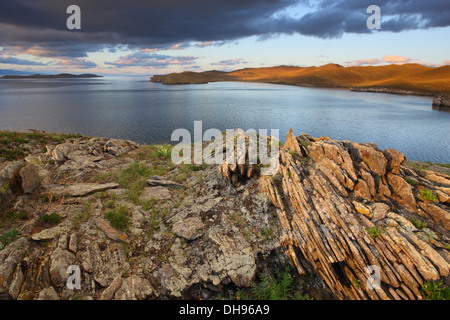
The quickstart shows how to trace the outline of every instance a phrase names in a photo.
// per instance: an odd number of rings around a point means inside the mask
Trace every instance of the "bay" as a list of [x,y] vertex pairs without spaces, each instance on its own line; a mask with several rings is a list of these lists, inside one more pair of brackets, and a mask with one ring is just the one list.
[[263,129],[279,129],[280,137],[283,142],[289,128],[293,129],[295,135],[306,133],[316,137],[327,136],[333,139],[376,143],[380,149],[392,148],[402,151],[409,160],[450,163],[450,113],[432,110],[432,97],[409,96],[356,92],[339,89],[310,88],[269,84],[229,82],[189,85],[176,85],[166,86],[148,81],[149,77],[112,77],[96,79],[62,79],[52,80],[40,79],[0,80],[0,130],[24,131],[28,129],[37,129],[52,132],[78,133],[93,136],[127,139],[146,144],[171,142],[171,134],[175,129],[184,128],[193,133],[194,121],[202,121],[203,131],[212,128],[221,130],[239,128],[246,130],[252,128],[256,130]]

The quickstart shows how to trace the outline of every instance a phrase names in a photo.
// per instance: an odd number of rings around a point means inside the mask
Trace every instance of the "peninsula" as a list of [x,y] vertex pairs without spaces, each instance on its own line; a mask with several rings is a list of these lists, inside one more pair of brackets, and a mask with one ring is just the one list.
[[433,95],[450,94],[450,65],[435,68],[416,64],[408,64],[396,65],[344,67],[337,64],[329,64],[318,67],[281,66],[261,68],[247,68],[228,72],[216,71],[175,73],[164,75],[156,75],[151,78],[151,82],[159,82],[165,84],[196,84],[225,81],[255,82],[302,86],[317,87],[343,88],[360,91],[380,92],[406,94]]

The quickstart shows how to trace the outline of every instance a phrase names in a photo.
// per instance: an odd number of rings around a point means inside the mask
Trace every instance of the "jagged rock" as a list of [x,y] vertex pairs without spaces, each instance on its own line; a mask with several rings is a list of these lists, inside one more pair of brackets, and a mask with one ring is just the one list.
[[7,291],[11,283],[14,273],[17,269],[17,265],[24,256],[28,250],[29,246],[29,241],[25,238],[21,238],[11,243],[2,250],[0,252],[0,293]]
[[372,218],[372,210],[370,207],[358,202],[354,201],[353,200],[353,204],[355,207],[356,211],[362,214],[363,214],[369,218]]
[[77,183],[67,186],[59,186],[51,188],[50,193],[57,195],[62,195],[70,197],[81,197],[89,195],[97,192],[101,192],[119,187],[119,184],[115,183],[95,184],[97,183]]
[[286,137],[286,141],[284,147],[287,148],[293,152],[298,153],[296,154],[301,154],[301,149],[296,137],[295,137],[291,128],[290,128],[288,132]]
[[60,299],[57,293],[53,287],[49,287],[40,291],[37,300],[60,300]]
[[390,209],[391,208],[387,205],[383,203],[376,203],[372,206],[373,214],[373,218],[376,220],[381,220],[385,218]]
[[71,143],[65,143],[63,144],[58,145],[51,151],[51,155],[54,160],[61,162],[65,161],[69,159],[70,159],[70,154],[73,152],[78,150],[79,146],[75,144]]
[[425,174],[426,174],[425,178],[432,181],[436,182],[441,185],[445,186],[450,187],[450,177],[447,176],[443,174],[440,174],[438,173],[425,170]]
[[20,170],[20,175],[22,182],[22,188],[24,193],[32,194],[37,188],[39,186],[40,182],[40,177],[37,169],[35,165],[28,163]]
[[443,227],[448,230],[450,230],[450,213],[442,209],[438,206],[437,205],[420,202],[419,204],[422,210],[424,210],[429,217],[435,222]]
[[19,295],[24,279],[23,273],[20,264],[18,264],[15,274],[11,282],[9,289],[9,294],[12,298],[12,299],[16,300]]
[[412,212],[417,212],[416,206],[416,202],[410,186],[405,180],[398,176],[390,173],[388,173],[387,177],[389,184],[393,190],[393,197],[396,202],[401,206]]
[[352,143],[353,147],[359,152],[359,155],[363,161],[367,164],[369,168],[377,174],[381,176],[385,175],[387,171],[387,164],[388,162],[382,153],[372,148],[362,145],[356,143]]
[[187,288],[189,284],[185,277],[177,272],[171,265],[165,264],[160,268],[159,272],[161,275],[161,280],[164,290],[168,290],[171,295],[175,297],[181,297],[183,291]]
[[75,260],[75,256],[70,252],[66,250],[57,247],[51,255],[50,260],[50,267],[49,271],[52,284],[56,287],[65,286],[66,282],[70,275],[67,271],[69,266],[74,264]]
[[78,249],[78,235],[76,233],[72,233],[69,240],[68,247],[68,248],[71,252],[76,253]]
[[104,146],[104,151],[118,157],[133,150],[137,145],[134,143],[130,141],[121,140],[117,139],[109,139]]
[[116,300],[143,300],[147,299],[152,296],[154,291],[149,281],[143,278],[133,275],[122,281],[121,287],[116,291],[114,296]]
[[113,280],[125,272],[130,270],[130,264],[126,261],[127,259],[123,250],[123,247],[119,246],[100,247],[98,243],[93,243],[85,250],[81,251],[79,250],[77,254],[77,260],[80,261],[82,270],[92,275],[94,281],[104,288],[109,287]]
[[[381,152],[375,146],[321,139],[313,139],[306,152],[312,161],[298,161],[306,155],[298,154],[294,157],[285,149],[280,150],[280,168],[278,178],[264,177],[260,182],[273,204],[278,207],[278,215],[283,231],[282,241],[299,273],[314,272],[323,280],[325,284],[339,299],[422,299],[420,285],[427,281],[435,281],[449,276],[450,262],[448,254],[438,240],[449,239],[448,234],[441,228],[426,232],[427,227],[420,231],[408,219],[417,212],[427,221],[433,220],[444,229],[450,213],[446,204],[428,204],[415,197],[412,187],[403,179],[404,174],[415,177],[419,189],[423,186],[444,192],[448,181],[445,175],[435,174],[430,180],[402,166],[404,159],[402,154],[393,150]],[[382,286],[374,290],[365,285],[370,274],[365,271],[368,265],[379,267]],[[376,228],[382,233],[378,236],[369,236],[369,230]],[[342,155],[347,152],[350,156],[345,170]],[[349,173],[352,167],[357,174],[356,178]],[[346,178],[356,182],[353,189]],[[358,197],[363,198],[365,204],[356,201]]]
[[175,223],[172,228],[172,232],[179,236],[184,238],[188,240],[193,240],[197,238],[203,234],[203,230],[205,226],[202,222],[200,218],[196,217],[191,217],[193,218],[182,219]]
[[250,286],[256,271],[255,257],[252,249],[241,233],[235,234],[233,238],[228,235],[222,230],[215,228],[209,232],[209,238],[218,245],[222,254],[214,259],[211,263],[212,270],[217,273],[226,272],[235,285],[241,287],[246,287]]
[[404,155],[400,151],[393,149],[387,149],[383,151],[383,155],[385,156],[388,161],[388,171],[392,172],[394,174],[399,174],[399,169],[406,161],[406,159]]
[[101,295],[100,300],[111,300],[118,289],[121,288],[123,282],[121,276],[117,276],[105,290],[103,291]]

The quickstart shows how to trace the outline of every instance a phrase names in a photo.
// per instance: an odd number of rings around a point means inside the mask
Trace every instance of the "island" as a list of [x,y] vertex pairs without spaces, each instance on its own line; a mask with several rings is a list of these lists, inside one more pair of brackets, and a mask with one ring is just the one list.
[[163,83],[167,85],[176,84],[199,84],[223,81],[256,82],[313,87],[342,88],[354,91],[361,91],[435,96],[439,95],[450,94],[450,65],[438,67],[430,67],[413,63],[398,65],[345,67],[337,64],[329,64],[317,67],[282,66],[258,68],[248,68],[227,72],[220,71],[192,72],[188,71],[163,75],[154,75],[150,81]]
[[35,74],[31,75],[5,75],[0,78],[1,79],[64,79],[83,78],[99,78],[103,77],[103,76],[92,74],[79,74],[79,75],[64,73],[60,73],[62,74],[50,75]]

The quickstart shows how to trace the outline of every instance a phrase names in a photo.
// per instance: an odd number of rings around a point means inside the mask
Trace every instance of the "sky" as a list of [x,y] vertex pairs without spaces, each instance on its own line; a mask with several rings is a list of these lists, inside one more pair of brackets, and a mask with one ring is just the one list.
[[[418,63],[432,67],[450,64],[450,0],[401,0],[397,1],[377,0],[194,0],[69,0],[0,0],[0,73],[94,73],[102,75],[137,75],[148,76],[182,71],[231,70],[255,67],[267,67],[280,65],[313,66],[335,63],[345,66],[358,66],[412,63]],[[373,4],[380,8],[381,28],[372,30],[367,27],[367,21],[374,12],[366,9]],[[68,30],[67,21],[74,21],[73,11],[66,12],[69,5],[77,5],[80,9],[80,29]]]

